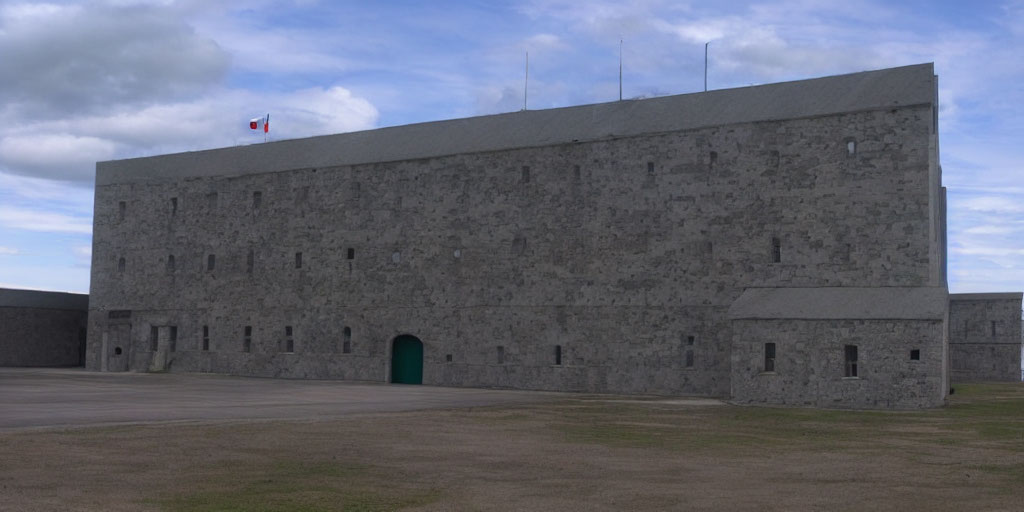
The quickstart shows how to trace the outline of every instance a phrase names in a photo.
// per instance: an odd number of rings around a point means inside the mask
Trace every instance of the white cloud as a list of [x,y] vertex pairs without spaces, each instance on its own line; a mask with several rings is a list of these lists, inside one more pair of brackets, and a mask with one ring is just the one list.
[[15,248],[0,246],[0,255],[14,255],[19,254],[19,250]]
[[92,219],[87,217],[78,217],[62,214],[17,207],[0,206],[0,225],[14,229],[43,232],[68,233],[90,234],[92,230]]
[[96,161],[109,160],[115,155],[115,144],[111,141],[91,136],[57,133],[53,134],[41,134],[11,135],[0,139],[0,165],[26,173],[51,177],[65,178],[73,176],[90,175]]
[[961,207],[971,211],[986,212],[1017,213],[1024,213],[1024,203],[1009,197],[1003,196],[980,196],[959,200],[956,204],[957,207]]

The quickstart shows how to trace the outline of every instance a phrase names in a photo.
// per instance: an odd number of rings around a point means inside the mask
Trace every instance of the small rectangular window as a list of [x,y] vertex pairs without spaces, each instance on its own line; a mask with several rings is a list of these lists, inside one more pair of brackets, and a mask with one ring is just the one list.
[[452,354],[446,354],[446,362],[451,362],[453,361],[453,357]]
[[692,336],[687,336],[687,345],[689,346],[693,346],[695,342],[695,336],[694,336],[690,335]]
[[251,348],[252,326],[245,326],[244,331],[243,352],[251,352]]
[[292,326],[286,326],[285,329],[285,333],[287,337],[291,337],[293,332],[293,330]]
[[204,325],[202,329],[202,351],[209,351],[209,326]]
[[170,342],[169,351],[171,352],[176,352],[177,330],[177,326],[169,326],[169,333]]
[[151,326],[150,333],[150,339],[151,351],[157,351],[158,347],[158,336],[159,328],[156,326]]
[[295,268],[300,269],[302,268],[302,252],[296,252],[295,255]]
[[776,348],[776,343],[764,343],[764,359],[763,372],[775,372]]
[[915,361],[920,360],[920,350],[918,349],[914,349],[910,351],[910,359]]
[[521,182],[525,184],[530,182],[530,167],[528,166],[522,166],[521,173]]
[[694,352],[691,350],[687,350],[685,354],[685,368],[692,368],[694,365]]
[[123,221],[125,219],[126,213],[126,202],[121,200],[118,204],[118,215],[119,221]]
[[997,321],[992,321],[990,322],[991,330],[991,336],[994,337],[997,335],[996,332]]
[[215,268],[215,255],[211,254],[208,255],[207,264],[207,271],[213,271]]
[[556,345],[555,348],[555,365],[561,365],[562,363],[562,346],[560,345]]
[[176,197],[172,197],[170,201],[171,201],[171,216],[176,215],[178,208],[178,198]]
[[773,263],[781,263],[781,241],[778,237],[773,237],[771,241],[772,245],[772,259]]
[[252,208],[256,209],[260,208],[262,201],[262,192],[254,191],[252,197]]
[[290,338],[286,340],[285,352],[291,353],[294,352],[294,340]]
[[655,167],[654,162],[647,162],[647,171],[649,175],[653,175],[655,172]]
[[347,251],[347,259],[349,260],[353,260],[354,258],[355,252],[354,248],[348,248]]
[[858,377],[858,347],[855,345],[844,345],[844,355],[845,367],[844,376],[852,378],[854,377]]
[[497,364],[504,364],[505,354],[504,347],[502,346],[498,346],[497,349]]

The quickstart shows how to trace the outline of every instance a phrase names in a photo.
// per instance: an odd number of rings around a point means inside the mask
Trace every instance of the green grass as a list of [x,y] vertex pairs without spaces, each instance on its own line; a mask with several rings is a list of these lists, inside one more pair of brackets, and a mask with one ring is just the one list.
[[325,512],[329,511],[366,512],[388,511],[429,504],[440,498],[442,494],[438,490],[412,488],[402,485],[400,475],[363,465],[350,465],[320,461],[309,462],[285,461],[262,467],[238,463],[223,464],[207,475],[199,490],[169,497],[153,502],[166,511],[281,512]]

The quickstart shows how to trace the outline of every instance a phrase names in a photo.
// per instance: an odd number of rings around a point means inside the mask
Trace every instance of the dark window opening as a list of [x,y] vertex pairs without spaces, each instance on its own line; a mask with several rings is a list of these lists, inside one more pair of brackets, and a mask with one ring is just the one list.
[[244,331],[243,352],[251,352],[251,348],[252,328],[251,326],[245,326]]
[[167,261],[166,268],[167,266],[167,271],[168,273],[172,273],[174,272],[176,267],[176,263],[174,255],[169,255]]
[[694,365],[694,352],[691,350],[687,350],[685,354],[685,368],[692,368]]
[[694,336],[690,335],[692,336],[687,336],[687,345],[691,346],[694,345],[695,341],[695,336]]
[[845,368],[844,377],[858,377],[858,347],[855,345],[844,345],[844,352]]
[[991,336],[994,337],[997,335],[996,332],[996,326],[997,322],[996,321],[992,321],[990,322],[991,330]]
[[915,361],[920,360],[920,350],[918,349],[914,349],[910,351],[910,359]]
[[120,347],[115,347],[114,352],[115,355],[121,355],[122,353],[122,348]]
[[647,171],[649,175],[653,175],[655,172],[655,167],[654,162],[647,162]]
[[295,255],[295,268],[300,269],[302,268],[302,252],[296,252]]
[[451,362],[453,361],[453,357],[452,354],[446,354],[446,362]]
[[714,151],[711,151],[709,155],[709,160],[711,169],[712,168],[714,168],[717,162],[718,158],[718,153]]
[[177,332],[177,326],[170,326],[169,329],[170,344],[169,347],[170,352],[176,352]]
[[562,363],[562,346],[560,345],[556,345],[555,348],[555,365],[561,365]]
[[118,272],[124,272],[126,267],[126,261],[124,257],[120,257],[118,261]]
[[764,343],[764,372],[775,372],[776,348],[776,343]]
[[215,268],[215,255],[211,254],[209,256],[208,254],[207,265],[207,270],[212,272]]
[[505,357],[505,353],[504,348],[503,346],[497,346],[497,364],[504,364]]
[[158,347],[158,326],[151,326],[150,333],[150,339],[151,351],[157,351]]
[[252,208],[256,209],[260,208],[262,201],[262,192],[257,191],[253,192],[252,199]]
[[178,198],[176,197],[172,197],[170,201],[171,201],[171,212],[172,216],[176,215],[178,208]]
[[354,248],[348,248],[347,251],[347,259],[349,260],[353,260],[354,258],[355,252]]
[[772,245],[772,259],[773,263],[781,263],[781,241],[778,237],[773,237],[771,241]]
[[355,199],[359,199],[361,190],[360,183],[358,182],[352,182],[351,187],[352,198]]
[[851,140],[847,142],[847,148],[848,156],[854,156],[856,153],[856,149],[857,145],[856,141],[852,140]]
[[125,219],[126,213],[126,202],[124,201],[120,201],[118,205],[118,208],[119,220],[122,221]]
[[342,352],[347,354],[351,352],[351,343],[352,333],[351,328],[346,326],[343,330],[343,348]]
[[254,265],[254,252],[251,248],[247,253],[246,266],[248,275],[253,273]]
[[521,170],[521,182],[524,183],[529,183],[530,181],[530,167],[528,166],[523,166]]
[[208,351],[210,343],[209,336],[209,326],[204,325],[202,331],[202,351]]
[[286,340],[285,351],[286,352],[290,353],[294,352],[294,340],[290,338]]
[[581,179],[581,169],[579,165],[574,165],[573,172],[573,180],[579,182]]

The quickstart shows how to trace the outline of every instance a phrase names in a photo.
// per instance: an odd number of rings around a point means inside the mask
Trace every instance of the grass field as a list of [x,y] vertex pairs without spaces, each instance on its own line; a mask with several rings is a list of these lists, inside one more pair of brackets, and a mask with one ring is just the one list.
[[552,404],[366,415],[331,421],[173,424],[0,433],[0,510],[320,511],[461,510],[1024,510],[1024,384],[978,384],[958,386],[947,408],[917,412],[870,412],[684,404],[672,400],[587,396]]

